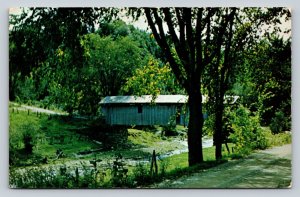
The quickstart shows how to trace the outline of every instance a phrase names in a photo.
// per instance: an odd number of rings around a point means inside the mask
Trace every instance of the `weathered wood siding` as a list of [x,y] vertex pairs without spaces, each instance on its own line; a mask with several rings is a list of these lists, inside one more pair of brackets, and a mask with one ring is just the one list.
[[[107,123],[113,125],[166,125],[169,121],[172,116],[176,114],[177,106],[175,105],[140,105],[142,109],[139,114],[139,105],[108,105],[101,108],[103,112]],[[184,124],[182,117],[180,123]]]

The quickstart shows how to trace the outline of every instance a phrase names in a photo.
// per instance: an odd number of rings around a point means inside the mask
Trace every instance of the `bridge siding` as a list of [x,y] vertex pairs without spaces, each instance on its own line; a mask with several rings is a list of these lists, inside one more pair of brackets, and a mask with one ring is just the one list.
[[[156,105],[142,104],[142,113],[138,113],[138,105],[116,105],[102,106],[102,110],[106,119],[107,123],[113,125],[166,125],[169,121],[172,116],[176,114],[177,107],[182,105]],[[180,119],[180,124],[184,125],[184,120],[183,115]]]

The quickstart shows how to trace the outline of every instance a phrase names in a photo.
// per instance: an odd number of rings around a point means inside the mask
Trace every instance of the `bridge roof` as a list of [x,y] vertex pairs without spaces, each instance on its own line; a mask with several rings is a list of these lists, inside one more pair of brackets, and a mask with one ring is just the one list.
[[[99,104],[127,104],[125,103],[132,104],[142,104],[149,103],[168,104],[176,104],[180,103],[181,104],[187,103],[188,99],[188,95],[159,95],[155,98],[152,97],[152,95],[144,95],[140,96],[108,96],[101,100]],[[232,96],[226,95],[224,98],[224,103],[227,104],[233,104],[238,100],[239,96]],[[207,102],[207,96],[202,95],[202,102],[205,103]]]
[[153,95],[143,95],[141,96],[108,96],[101,100],[100,104],[112,104],[131,103],[141,104],[146,103],[162,103],[167,104],[174,103],[186,103],[188,99],[188,96],[184,95],[157,95],[156,99],[151,96]]

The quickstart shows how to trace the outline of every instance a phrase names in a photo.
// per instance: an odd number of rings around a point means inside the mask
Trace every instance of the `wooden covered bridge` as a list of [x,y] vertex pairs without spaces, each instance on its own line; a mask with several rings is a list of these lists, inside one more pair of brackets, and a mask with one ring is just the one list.
[[179,115],[176,118],[177,124],[185,125],[186,118],[186,114],[184,113],[183,106],[187,101],[188,97],[184,95],[159,95],[153,100],[151,95],[146,95],[142,96],[110,96],[106,97],[100,102],[101,108],[105,118],[106,122],[111,125],[167,125],[173,116]]
[[[187,125],[188,121],[188,113],[185,107],[189,96],[183,95],[158,95],[154,100],[151,95],[144,95],[142,96],[108,96],[101,100],[100,104],[101,106],[101,110],[105,118],[107,124],[114,125],[167,125],[171,120],[174,123],[182,125]],[[238,97],[234,96],[230,96],[224,99],[227,103],[231,104],[235,103]],[[207,100],[206,96],[202,96],[202,101],[205,103]]]

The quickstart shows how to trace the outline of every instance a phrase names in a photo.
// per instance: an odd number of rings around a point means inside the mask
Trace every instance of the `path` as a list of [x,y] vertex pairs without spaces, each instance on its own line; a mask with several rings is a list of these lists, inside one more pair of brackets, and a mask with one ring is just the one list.
[[67,115],[67,113],[63,112],[59,112],[51,110],[49,110],[41,108],[31,106],[23,105],[19,105],[15,103],[10,103],[14,106],[12,108],[16,110],[20,110],[25,111],[29,110],[33,112],[45,113],[46,114],[61,115]]
[[156,188],[287,188],[291,187],[291,181],[292,177],[291,170],[291,158],[292,160],[291,144],[257,152],[244,159],[230,161],[213,168],[187,176],[182,177],[176,180],[166,180],[152,187]]

